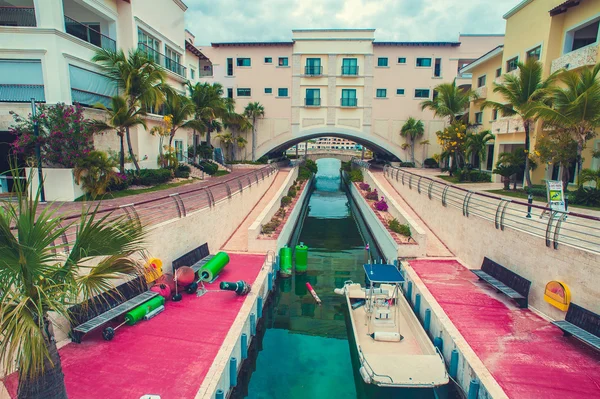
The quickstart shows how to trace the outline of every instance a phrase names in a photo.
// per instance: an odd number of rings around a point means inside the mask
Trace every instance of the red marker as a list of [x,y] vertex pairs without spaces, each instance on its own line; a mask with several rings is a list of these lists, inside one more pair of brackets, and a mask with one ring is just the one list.
[[317,303],[317,304],[321,305],[321,301],[320,299],[313,288],[309,282],[306,282],[306,285],[309,291]]

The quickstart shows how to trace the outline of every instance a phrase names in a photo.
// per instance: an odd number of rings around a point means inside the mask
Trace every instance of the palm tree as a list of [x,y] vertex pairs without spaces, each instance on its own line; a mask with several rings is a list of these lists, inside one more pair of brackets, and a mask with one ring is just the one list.
[[559,79],[565,87],[555,87],[551,92],[552,106],[541,105],[535,109],[539,117],[550,127],[566,129],[571,133],[577,142],[577,170],[579,175],[583,168],[582,154],[588,140],[597,136],[596,130],[600,125],[600,82],[598,78],[600,73],[600,63],[593,68],[585,68],[581,72],[573,71],[567,71],[560,75]]
[[211,143],[211,134],[213,131],[220,132],[222,128],[221,120],[228,112],[228,100],[223,97],[223,86],[218,83],[208,84],[210,83],[198,83],[191,85],[188,81],[188,88],[190,92],[190,96],[195,108],[194,119],[198,120],[203,122],[207,136],[207,142],[210,147]]
[[258,102],[251,102],[245,107],[244,111],[244,115],[252,120],[252,161],[256,161],[256,147],[257,143],[256,134],[256,119],[264,117],[265,113],[264,107]]
[[107,116],[107,120],[94,120],[90,123],[96,131],[115,130],[120,140],[120,173],[125,174],[125,159],[124,138],[127,131],[130,127],[140,125],[146,128],[145,120],[142,118],[143,112],[138,108],[136,109],[128,106],[127,101],[124,97],[118,95],[111,97],[111,105],[110,109],[100,104],[96,105],[105,111]]
[[411,160],[413,163],[415,162],[414,151],[415,144],[417,139],[423,136],[424,132],[424,127],[423,122],[414,118],[410,117],[409,118],[402,127],[400,132],[401,136],[408,139],[411,150]]
[[595,187],[596,189],[600,189],[600,170],[584,169],[583,169],[580,174],[580,178],[578,181],[579,187],[588,182],[592,182],[595,183]]
[[439,85],[434,88],[436,95],[434,99],[421,102],[421,110],[429,109],[433,111],[436,117],[449,118],[449,122],[452,123],[464,117],[471,101],[477,97],[474,91],[469,89],[464,89],[456,86],[456,79],[451,83],[444,83]]
[[204,132],[206,125],[201,120],[195,119],[189,119],[194,116],[195,110],[195,106],[189,98],[183,95],[176,93],[168,93],[164,104],[165,114],[170,116],[170,120],[169,149],[172,148],[172,143],[176,133],[181,128],[191,128],[202,133]]
[[[234,133],[238,132],[244,132],[249,130],[253,128],[253,126],[248,119],[244,114],[239,114],[235,112],[235,101],[232,99],[227,99],[227,104],[228,112],[223,118],[223,127],[230,130],[236,144],[237,148],[244,148],[247,142],[248,141],[244,138]],[[231,160],[233,161],[235,157],[235,148],[232,148],[232,156]],[[239,145],[242,143],[243,141],[243,145]]]
[[[95,208],[84,212],[78,222],[63,225],[55,207],[38,208],[40,194],[33,195],[33,200],[27,196],[28,187],[18,187],[16,202],[4,202],[0,214],[0,293],[2,304],[0,308],[0,328],[2,335],[0,354],[3,369],[9,373],[17,369],[19,374],[18,399],[41,398],[67,398],[60,357],[56,344],[50,312],[69,319],[69,307],[98,295],[112,288],[117,280],[140,274],[140,266],[131,257],[136,253],[143,250],[144,230],[139,224],[122,217],[111,221],[112,215],[98,216]],[[75,239],[70,245],[71,250],[65,257],[61,236],[75,228],[79,231]],[[90,261],[100,259],[96,266],[90,266]],[[15,179],[15,184],[21,184],[19,179]]]
[[488,142],[495,139],[495,137],[489,130],[485,130],[477,133],[470,134],[467,136],[466,145],[467,146],[466,153],[469,157],[473,155],[479,159],[479,170],[481,171],[481,166],[484,161],[486,161],[487,155],[487,148]]
[[[135,110],[141,110],[138,115],[146,115],[149,109],[157,109],[165,100],[165,93],[174,93],[173,89],[166,83],[166,73],[145,51],[138,49],[130,50],[127,56],[122,50],[114,51],[100,48],[92,58],[94,62],[98,63],[105,74],[116,82],[120,92],[127,99],[127,106]],[[138,173],[140,168],[134,154],[130,136],[129,127],[126,127],[126,134],[129,153]]]
[[548,101],[548,97],[554,83],[558,75],[558,71],[543,79],[543,65],[531,57],[524,63],[517,63],[518,71],[518,75],[506,74],[503,76],[504,82],[499,84],[494,84],[494,92],[502,95],[507,103],[501,103],[488,100],[484,101],[481,106],[482,110],[488,107],[500,111],[503,116],[510,116],[517,115],[522,121],[525,134],[525,151],[527,155],[525,162],[525,177],[527,186],[531,188],[531,178],[530,173],[531,167],[531,163],[529,155],[530,149],[530,133],[538,118],[538,108]]

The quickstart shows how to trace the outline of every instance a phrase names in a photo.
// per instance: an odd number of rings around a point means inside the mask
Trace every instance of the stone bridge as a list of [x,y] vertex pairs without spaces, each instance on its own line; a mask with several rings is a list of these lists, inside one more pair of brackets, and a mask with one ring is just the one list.
[[[319,149],[309,149],[306,154],[306,158],[316,161],[316,160],[326,158],[333,158],[338,159],[343,162],[348,162],[354,157],[361,158],[361,151],[351,150],[341,150],[333,149],[335,150]],[[305,152],[301,150],[299,152],[299,156],[304,156]],[[288,151],[288,154],[294,154],[295,152]]]

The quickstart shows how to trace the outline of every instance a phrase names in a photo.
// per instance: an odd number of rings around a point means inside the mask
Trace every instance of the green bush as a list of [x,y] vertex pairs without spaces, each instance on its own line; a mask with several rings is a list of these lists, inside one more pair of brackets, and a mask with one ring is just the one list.
[[471,169],[465,167],[456,171],[456,175],[459,179],[460,182],[491,182],[491,174],[487,173],[487,172]]
[[364,178],[363,175],[362,170],[358,169],[354,169],[356,170],[351,170],[350,175],[350,180],[353,182],[362,182]]
[[597,207],[600,206],[600,189],[580,187],[578,189],[570,193],[569,198],[569,203],[575,205],[593,206]]
[[284,218],[286,214],[286,209],[282,207],[276,212],[276,216],[282,218]]
[[296,189],[292,187],[290,187],[288,191],[287,196],[292,197],[292,198],[296,197],[297,193]]
[[191,170],[189,166],[185,165],[178,165],[174,170],[174,176],[178,178],[188,178],[190,174]]
[[281,220],[277,218],[273,218],[271,221],[262,226],[261,230],[262,234],[270,234],[274,232],[281,223]]
[[388,226],[392,231],[407,237],[412,237],[412,235],[410,227],[408,224],[400,224],[400,222],[395,218],[388,222]]
[[307,168],[303,165],[302,164],[299,168],[298,177],[297,181],[305,181],[311,178],[312,174],[312,172]]
[[439,166],[438,162],[433,158],[428,158],[423,161],[424,168],[438,168]]
[[400,167],[410,168],[414,168],[415,167],[415,163],[413,162],[401,162],[400,165]]
[[218,165],[212,162],[204,160],[199,163],[199,164],[193,166],[195,166],[202,170],[207,174],[210,175],[214,175],[218,170]]
[[283,196],[281,200],[281,207],[284,207],[288,205],[292,202],[292,198],[289,196]]
[[315,174],[317,173],[318,169],[318,167],[315,161],[308,159],[305,162],[304,166],[310,171]]
[[268,162],[268,158],[265,154],[264,156],[260,157],[256,162],[259,164],[267,164]]
[[141,169],[139,175],[139,184],[146,186],[152,186],[162,184],[167,182],[173,178],[173,171],[169,169]]
[[352,167],[352,165],[350,161],[348,162],[341,162],[341,167],[340,169],[349,173],[351,171]]

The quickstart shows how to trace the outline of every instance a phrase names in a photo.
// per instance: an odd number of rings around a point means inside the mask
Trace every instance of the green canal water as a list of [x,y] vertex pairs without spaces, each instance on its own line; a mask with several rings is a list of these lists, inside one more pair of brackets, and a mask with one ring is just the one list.
[[[249,353],[249,361],[232,396],[235,399],[248,398],[252,399],[361,398],[378,398],[383,396],[365,391],[365,386],[353,364],[351,349],[345,314],[346,310],[344,298],[333,293],[334,288],[341,287],[348,280],[364,283],[365,241],[373,243],[367,232],[360,230],[341,182],[339,171],[340,161],[333,159],[322,159],[317,162],[318,166],[314,190],[309,200],[309,210],[303,224],[299,239],[309,247],[308,270],[307,274],[295,274],[288,279],[278,278],[274,292],[264,311],[264,318],[259,325],[257,336]],[[324,303],[319,307],[305,287],[308,280]],[[378,258],[377,251],[371,243],[371,256]],[[395,395],[385,397],[408,397]]]

